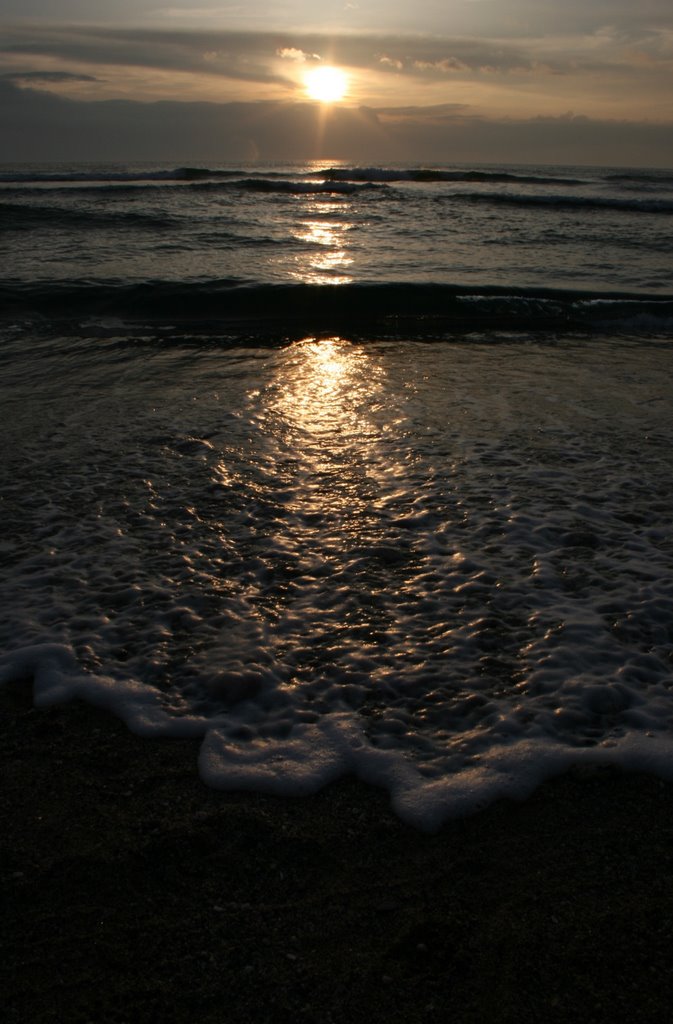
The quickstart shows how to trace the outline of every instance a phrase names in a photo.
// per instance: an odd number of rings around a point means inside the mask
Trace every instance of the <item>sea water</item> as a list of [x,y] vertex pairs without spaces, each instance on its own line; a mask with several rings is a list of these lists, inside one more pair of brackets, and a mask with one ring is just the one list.
[[199,769],[207,784],[302,795],[348,773],[388,789],[398,814],[426,830],[502,795],[524,797],[543,779],[576,763],[616,764],[673,778],[673,557],[671,272],[673,174],[554,168],[304,168],[8,168],[2,173],[0,237],[7,269],[0,287],[2,423],[0,576],[2,679],[31,678],[40,706],[78,695],[117,713],[139,734],[203,737]]

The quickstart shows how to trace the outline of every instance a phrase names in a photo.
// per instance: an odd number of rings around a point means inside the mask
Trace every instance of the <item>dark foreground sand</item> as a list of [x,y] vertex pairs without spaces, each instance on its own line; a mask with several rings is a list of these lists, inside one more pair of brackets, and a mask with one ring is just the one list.
[[673,1013],[673,791],[655,779],[604,772],[571,775],[550,783],[524,804],[502,803],[429,837],[410,831],[389,813],[386,795],[348,780],[311,799],[290,802],[249,795],[223,795],[205,789],[195,773],[196,745],[190,742],[140,740],[114,720],[79,703],[42,712],[31,709],[28,685],[0,690],[2,945],[0,952],[0,1018],[4,1022],[228,1022],[396,1022],[671,1021]]

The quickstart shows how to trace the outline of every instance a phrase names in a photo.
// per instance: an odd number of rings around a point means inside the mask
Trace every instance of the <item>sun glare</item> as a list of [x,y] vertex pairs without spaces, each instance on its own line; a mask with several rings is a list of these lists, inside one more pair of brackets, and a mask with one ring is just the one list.
[[325,103],[338,102],[344,98],[348,87],[348,78],[344,72],[336,68],[328,66],[321,66],[308,72],[305,77],[306,92],[310,98]]

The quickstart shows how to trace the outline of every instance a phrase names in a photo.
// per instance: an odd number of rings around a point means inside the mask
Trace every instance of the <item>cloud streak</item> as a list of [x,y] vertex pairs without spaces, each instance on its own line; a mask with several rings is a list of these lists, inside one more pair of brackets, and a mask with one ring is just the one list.
[[102,65],[134,66],[182,72],[201,72],[207,54],[218,54],[219,63],[211,61],[210,73],[239,77],[243,65],[250,65],[246,77],[267,81],[279,79],[269,68],[277,57],[300,62],[321,57],[350,67],[420,76],[436,74],[508,75],[519,72],[570,74],[642,67],[642,55],[673,68],[673,32],[648,30],[618,35],[612,32],[578,38],[495,40],[477,38],[370,34],[349,35],[252,32],[202,32],[191,30],[124,29],[99,27],[15,26],[4,29],[2,50],[7,53]]
[[4,79],[17,84],[23,83],[29,86],[46,84],[50,85],[77,82],[95,82],[99,80],[94,76],[61,71],[17,71],[0,75],[0,79]]

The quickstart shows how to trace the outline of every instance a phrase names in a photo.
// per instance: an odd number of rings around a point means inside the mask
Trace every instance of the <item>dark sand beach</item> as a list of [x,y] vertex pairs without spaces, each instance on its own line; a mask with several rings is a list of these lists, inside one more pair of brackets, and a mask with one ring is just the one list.
[[670,960],[673,919],[673,804],[670,787],[653,778],[602,771],[572,773],[545,785],[524,804],[500,803],[429,836],[414,832],[391,815],[385,794],[348,779],[309,799],[288,801],[248,794],[222,794],[204,788],[195,771],[197,747],[193,742],[138,739],[119,722],[80,703],[40,711],[32,708],[28,683],[1,690],[2,827],[0,840],[3,901],[0,982],[4,1021],[9,1022],[266,1021],[518,1022],[523,1021],[669,1021],[673,995]]

